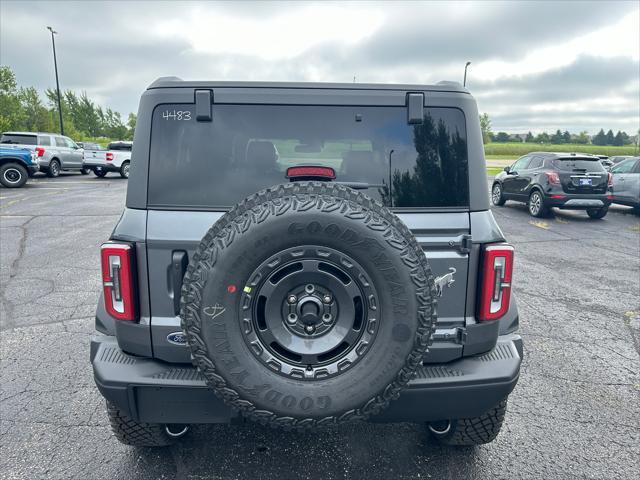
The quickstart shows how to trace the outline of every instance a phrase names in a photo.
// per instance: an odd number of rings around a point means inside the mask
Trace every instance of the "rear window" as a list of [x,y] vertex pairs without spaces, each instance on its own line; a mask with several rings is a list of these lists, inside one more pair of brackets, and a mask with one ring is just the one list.
[[108,150],[125,151],[131,151],[132,149],[132,145],[130,144],[113,143],[108,145]]
[[0,139],[0,143],[5,144],[10,144],[33,145],[37,145],[37,136],[35,135],[14,134],[10,134],[7,133],[2,135]]
[[213,120],[209,122],[196,122],[193,104],[159,105],[153,113],[149,171],[148,206],[188,208],[227,208],[249,195],[269,186],[286,182],[285,174],[287,167],[306,164],[330,166],[335,169],[338,182],[358,182],[370,184],[366,193],[389,206],[401,208],[450,207],[468,207],[468,168],[465,120],[462,111],[452,108],[427,108],[423,124],[408,125],[406,107],[302,106],[274,105],[213,105]]
[[561,158],[552,160],[552,166],[562,171],[575,171],[598,172],[602,172],[606,171],[598,158],[589,159],[571,158]]

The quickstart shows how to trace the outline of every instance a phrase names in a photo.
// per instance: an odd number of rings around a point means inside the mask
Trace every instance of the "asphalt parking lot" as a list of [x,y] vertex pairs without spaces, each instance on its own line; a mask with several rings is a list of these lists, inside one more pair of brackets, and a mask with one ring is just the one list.
[[5,479],[46,478],[116,479],[389,478],[591,478],[595,479],[636,478],[640,451],[640,218],[621,208],[612,209],[604,220],[591,220],[582,212],[562,212],[542,221],[533,221],[523,205],[512,204],[493,210],[498,222],[516,249],[515,290],[520,310],[525,356],[519,384],[510,398],[506,422],[498,439],[490,445],[464,449],[444,448],[431,441],[424,426],[407,424],[389,425],[365,424],[303,434],[274,431],[252,424],[237,426],[219,425],[195,428],[184,442],[164,450],[135,449],[121,445],[111,436],[102,400],[93,382],[89,358],[89,341],[99,289],[99,245],[107,239],[123,208],[126,181],[112,174],[103,179],[71,173],[52,180],[40,176],[20,190],[0,189],[0,356],[0,477]]

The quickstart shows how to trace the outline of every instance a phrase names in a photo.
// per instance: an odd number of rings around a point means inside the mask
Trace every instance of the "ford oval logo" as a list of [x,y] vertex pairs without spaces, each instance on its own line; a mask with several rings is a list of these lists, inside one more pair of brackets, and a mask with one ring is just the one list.
[[174,332],[167,335],[167,341],[170,343],[181,346],[186,346],[187,344],[187,340],[186,335],[182,332]]

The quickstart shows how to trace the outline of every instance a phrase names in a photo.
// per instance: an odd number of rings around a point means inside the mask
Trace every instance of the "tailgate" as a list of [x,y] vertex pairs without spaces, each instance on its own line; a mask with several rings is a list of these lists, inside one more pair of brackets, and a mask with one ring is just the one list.
[[93,165],[107,164],[106,157],[106,151],[84,150],[84,162]]
[[[174,271],[184,271],[186,264],[210,226],[222,216],[222,212],[189,212],[149,210],[147,228],[147,249],[152,341],[154,356],[170,362],[190,362],[189,351],[186,347],[169,342],[167,336],[181,330],[178,314],[179,302],[179,286],[176,285]],[[429,260],[434,276],[445,275],[455,268],[454,283],[444,291],[438,302],[438,330],[432,350],[445,349],[449,351],[446,357],[450,359],[462,356],[462,346],[454,342],[456,328],[465,325],[469,255],[465,248],[470,230],[469,214],[465,212],[439,213],[402,214],[398,215],[413,232]]]
[[564,192],[574,194],[582,194],[593,193],[602,194],[606,192],[608,181],[608,173],[584,173],[574,172],[570,173],[561,172],[559,176],[562,186]]

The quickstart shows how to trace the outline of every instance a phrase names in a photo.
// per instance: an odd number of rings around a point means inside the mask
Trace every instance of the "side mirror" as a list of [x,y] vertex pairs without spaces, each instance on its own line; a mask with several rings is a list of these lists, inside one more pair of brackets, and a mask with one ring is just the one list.
[[510,166],[506,166],[505,168],[504,166],[504,171],[507,173],[509,173],[511,168]]

